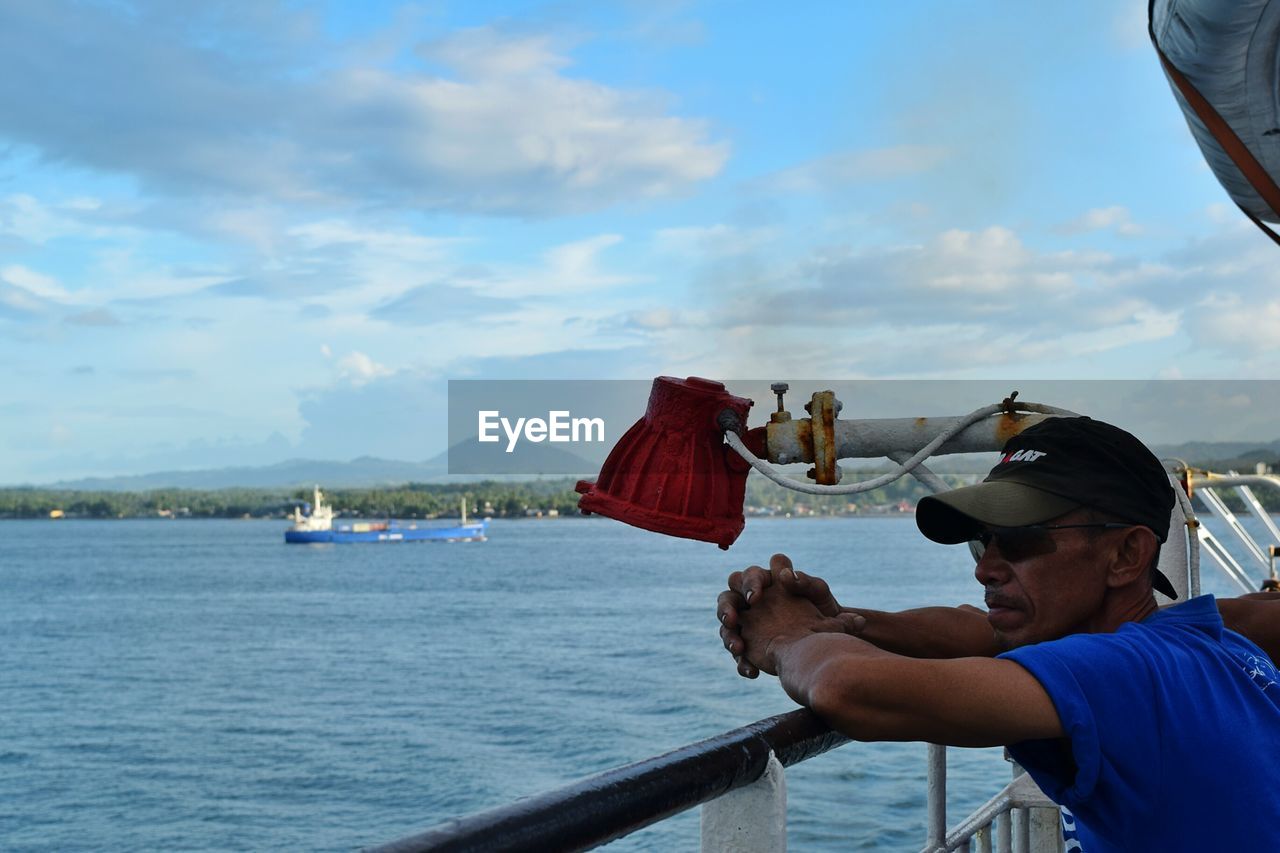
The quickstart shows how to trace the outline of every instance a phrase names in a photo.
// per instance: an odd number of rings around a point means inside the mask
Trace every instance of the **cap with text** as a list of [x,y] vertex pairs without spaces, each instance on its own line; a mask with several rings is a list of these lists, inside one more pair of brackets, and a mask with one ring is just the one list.
[[[1054,417],[1029,427],[1006,443],[1001,458],[982,483],[921,499],[915,516],[921,532],[938,543],[955,544],[973,539],[986,527],[1016,527],[1043,523],[1079,508],[1090,507],[1122,521],[1151,528],[1162,544],[1167,538],[1175,497],[1166,469],[1141,441],[1118,427],[1086,417]],[[1153,574],[1153,587],[1171,598],[1178,597],[1170,581],[1158,571]]]

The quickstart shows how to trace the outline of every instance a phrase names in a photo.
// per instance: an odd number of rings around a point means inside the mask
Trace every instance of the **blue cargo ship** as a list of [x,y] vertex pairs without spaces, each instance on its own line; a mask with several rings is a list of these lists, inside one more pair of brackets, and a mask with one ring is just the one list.
[[296,544],[423,541],[486,541],[488,519],[467,523],[465,499],[462,505],[461,524],[448,527],[406,525],[396,521],[358,523],[334,525],[332,507],[325,503],[323,494],[317,485],[314,491],[314,501],[309,513],[304,514],[302,508],[295,508],[292,527],[285,531],[285,542]]

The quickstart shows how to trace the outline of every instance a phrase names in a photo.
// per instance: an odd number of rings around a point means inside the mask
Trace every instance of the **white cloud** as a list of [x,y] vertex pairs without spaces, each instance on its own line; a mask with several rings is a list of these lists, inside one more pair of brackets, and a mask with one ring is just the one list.
[[41,299],[64,303],[73,301],[72,297],[63,285],[54,278],[20,265],[9,265],[0,269],[0,278],[23,289]]
[[893,179],[932,171],[944,163],[949,157],[948,149],[940,146],[905,144],[891,147],[841,152],[825,156],[771,175],[761,180],[769,189],[779,192],[813,192],[832,189],[852,184]]
[[643,309],[635,311],[630,311],[616,320],[623,326],[637,329],[647,333],[661,332],[684,325],[692,319],[696,319],[696,315],[682,311],[674,311],[668,307],[655,307],[655,309]]
[[747,254],[761,249],[776,237],[774,229],[766,228],[743,228],[720,223],[708,226],[697,226],[659,229],[654,235],[654,243],[657,250],[669,253],[713,258]]
[[485,296],[511,298],[535,296],[544,299],[589,292],[600,293],[616,286],[636,281],[636,276],[608,270],[602,267],[600,257],[606,250],[622,242],[622,236],[615,234],[602,234],[553,246],[542,253],[538,265],[492,264],[468,284]]
[[593,285],[598,282],[600,275],[597,266],[597,257],[604,250],[621,242],[621,236],[614,234],[605,234],[557,246],[547,251],[548,273],[555,276],[562,276],[570,282],[570,287],[574,281]]
[[234,242],[250,246],[261,256],[270,258],[279,254],[282,250],[281,244],[288,228],[287,221],[279,209],[263,205],[249,207],[233,206],[214,210],[205,215],[201,224],[216,236],[229,238]]
[[478,79],[552,73],[568,65],[570,61],[555,49],[548,35],[506,35],[491,27],[477,27],[459,31],[446,38],[426,44],[420,49],[420,53],[453,69],[464,79]]
[[64,206],[69,210],[82,211],[95,211],[100,210],[103,206],[103,200],[89,196],[78,196],[68,200]]
[[26,323],[39,322],[53,317],[70,302],[65,291],[55,280],[20,265],[10,265],[0,270],[0,321],[7,320]]
[[23,289],[0,280],[0,309],[8,309],[0,311],[0,319],[6,318],[13,319],[37,316],[47,309],[45,303]]
[[112,327],[121,325],[122,321],[112,312],[104,308],[96,308],[76,314],[70,315],[65,318],[65,322],[74,325],[92,327]]
[[676,324],[677,320],[676,313],[666,307],[644,311],[633,312],[631,319],[636,326],[649,330],[659,330],[668,328]]
[[[675,115],[661,93],[630,91],[559,73],[569,61],[546,36],[481,28],[456,33],[427,45],[426,53],[446,68],[435,75],[405,61],[358,66],[339,53],[331,67],[317,68],[307,51],[331,47],[298,25],[306,14],[278,6],[255,13],[250,5],[190,27],[159,6],[141,4],[125,15],[116,4],[87,5],[41,0],[9,18],[0,33],[0,54],[6,57],[6,73],[25,85],[0,89],[5,135],[38,151],[42,158],[136,178],[146,187],[302,205],[359,203],[497,214],[540,215],[596,209],[619,202],[678,193],[719,172],[729,154],[727,144],[710,140],[706,122]],[[96,35],[88,41],[73,36],[88,30]]]
[[962,292],[973,294],[997,294],[1018,290],[1031,293],[1063,289],[1064,282],[1069,287],[1069,278],[1032,270],[1028,262],[1031,256],[1013,232],[1005,228],[993,226],[978,232],[951,229],[942,233],[918,255],[920,280],[918,286],[932,290]]
[[1127,237],[1141,236],[1144,232],[1143,227],[1132,221],[1130,211],[1125,206],[1116,206],[1090,209],[1080,216],[1062,225],[1059,230],[1068,234],[1077,234],[1098,231],[1112,231],[1120,236]]
[[405,261],[422,262],[438,260],[445,252],[448,246],[455,241],[426,236],[404,229],[381,229],[337,219],[330,219],[303,223],[290,227],[287,232],[291,236],[297,238],[304,248],[315,249],[344,245],[358,247],[365,252]]
[[60,202],[41,199],[27,193],[16,193],[0,198],[0,235],[7,234],[36,245],[42,245],[61,237],[99,238],[127,234],[127,229],[104,218],[106,207],[101,200],[78,196]]
[[1119,49],[1127,51],[1151,51],[1151,45],[1147,17],[1147,5],[1143,3],[1127,3],[1119,5],[1120,11],[1114,14],[1111,23],[1111,40]]
[[1146,307],[1132,312],[1128,317],[1115,316],[1110,323],[1095,329],[1085,329],[1071,332],[1059,338],[1033,342],[1029,347],[1022,343],[1005,355],[1014,364],[1018,358],[1033,358],[1043,361],[1069,359],[1105,352],[1137,344],[1166,340],[1175,336],[1180,328],[1181,312],[1161,310],[1153,307]]
[[1224,203],[1213,203],[1205,207],[1205,214],[1210,221],[1217,225],[1239,225],[1241,221],[1241,214],[1238,207]]
[[1247,300],[1234,293],[1213,292],[1207,295],[1196,308],[1191,334],[1198,343],[1222,351],[1253,356],[1274,355],[1277,349],[1275,342],[1280,339],[1280,298],[1261,301]]
[[825,367],[837,375],[884,375],[941,374],[1016,364],[1086,364],[1092,356],[1134,345],[1147,346],[1177,338],[1187,301],[1164,297],[1163,288],[1176,293],[1181,279],[1164,265],[1098,252],[1047,252],[1028,246],[1012,228],[994,226],[979,230],[948,229],[919,244],[855,249],[836,245],[768,266],[760,265],[745,275],[731,262],[705,271],[710,328],[676,330],[680,334],[717,340],[729,361],[761,365],[774,358],[809,366],[808,374]]
[[363,352],[353,351],[338,359],[336,365],[339,372],[339,378],[357,386],[362,385],[372,380],[382,377],[390,376],[394,371],[384,365],[378,363]]

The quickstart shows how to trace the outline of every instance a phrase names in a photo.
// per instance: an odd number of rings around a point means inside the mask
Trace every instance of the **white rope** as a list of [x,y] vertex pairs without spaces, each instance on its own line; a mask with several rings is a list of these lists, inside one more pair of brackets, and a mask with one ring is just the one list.
[[[1191,499],[1183,489],[1180,482],[1170,473],[1170,479],[1184,516],[1189,547],[1188,564],[1188,575],[1189,597],[1195,597],[1200,595],[1200,541],[1199,528],[1200,522],[1194,512]],[[1188,483],[1192,476],[1188,470]]]
[[769,462],[754,455],[735,432],[725,431],[726,442],[754,468],[773,482],[790,489],[807,494],[818,495],[842,495],[855,494],[873,490],[893,482],[917,467],[939,447],[976,422],[998,413],[1013,410],[1060,416],[1078,416],[1074,412],[1040,404],[1014,402],[1011,407],[1004,404],[994,404],[976,410],[965,416],[943,431],[908,459],[900,463],[897,468],[885,474],[860,482],[843,485],[826,485],[805,483],[792,479]]

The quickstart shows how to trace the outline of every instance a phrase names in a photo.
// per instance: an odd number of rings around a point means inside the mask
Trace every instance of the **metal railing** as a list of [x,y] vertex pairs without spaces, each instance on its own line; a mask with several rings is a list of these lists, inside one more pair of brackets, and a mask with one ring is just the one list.
[[[606,771],[559,789],[444,823],[421,833],[371,849],[377,853],[498,853],[576,851],[596,847],[702,804],[702,850],[707,853],[781,853],[786,850],[786,790],[783,769],[849,742],[804,709],[762,720],[652,758]],[[986,853],[1052,853],[1063,850],[1058,807],[1014,764],[1014,781],[948,831],[946,810],[946,747],[929,745],[926,842],[922,853],[980,850]],[[1186,549],[1164,548],[1160,565],[1183,597],[1199,593],[1197,550],[1202,550],[1245,592],[1255,591],[1248,574],[1217,539],[1195,520],[1184,493],[1173,519],[1196,533]],[[1280,478],[1272,475],[1241,476],[1233,474],[1192,481],[1211,514],[1219,517],[1253,557],[1275,574],[1271,560],[1212,488],[1234,485],[1249,509],[1280,544],[1280,532],[1250,490],[1250,484],[1280,488]],[[947,488],[941,480],[921,465],[910,472],[937,492]]]
[[[606,771],[562,788],[441,824],[424,832],[367,850],[378,853],[561,853],[591,849],[702,804],[701,851],[707,853],[781,853],[786,850],[786,791],[783,769],[850,742],[848,738],[832,731],[809,711],[803,709],[763,720],[643,761]],[[945,747],[929,745],[928,840],[921,853],[946,853],[976,850],[989,853],[1055,853],[1062,850],[1058,808],[1015,763],[1012,783],[947,832],[945,801]]]
[[[1253,493],[1252,486],[1263,486],[1280,490],[1280,477],[1270,474],[1241,475],[1234,472],[1224,475],[1209,473],[1193,473],[1188,470],[1185,474],[1195,496],[1199,497],[1211,515],[1222,521],[1226,528],[1242,545],[1246,553],[1265,569],[1269,578],[1275,579],[1274,561],[1270,555],[1270,548],[1264,549],[1245,528],[1238,517],[1229,509],[1217,490],[1221,488],[1233,487],[1243,502],[1246,510],[1261,524],[1277,545],[1280,545],[1280,530]],[[1197,532],[1204,551],[1243,592],[1256,592],[1260,587],[1239,562],[1212,533],[1200,525]]]
[[956,850],[971,853],[975,845],[980,853],[992,853],[993,847],[997,853],[1059,853],[1063,848],[1059,809],[1018,765],[1013,763],[1013,781],[944,835],[930,838],[921,853],[951,853]]
[[558,789],[445,823],[421,833],[371,849],[377,853],[463,853],[516,853],[520,851],[577,851],[595,847],[761,780],[774,762],[788,767],[848,742],[848,738],[833,731],[809,711],[803,709],[765,719],[649,759],[607,771]]

